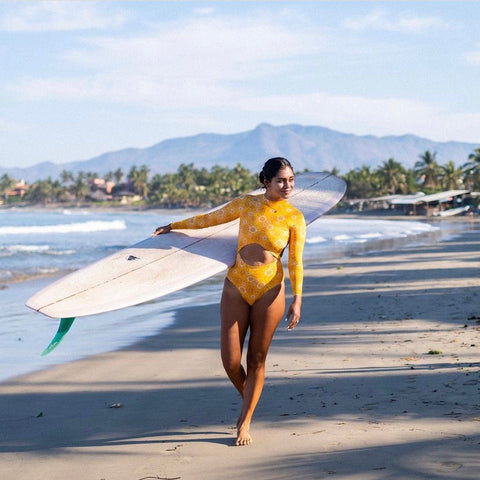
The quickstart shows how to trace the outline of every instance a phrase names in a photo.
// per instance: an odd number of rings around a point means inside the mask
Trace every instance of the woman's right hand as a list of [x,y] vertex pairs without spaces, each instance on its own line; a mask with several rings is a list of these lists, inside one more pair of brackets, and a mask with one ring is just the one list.
[[163,226],[161,226],[156,229],[152,235],[153,236],[157,236],[161,234],[169,233],[171,230],[171,224]]

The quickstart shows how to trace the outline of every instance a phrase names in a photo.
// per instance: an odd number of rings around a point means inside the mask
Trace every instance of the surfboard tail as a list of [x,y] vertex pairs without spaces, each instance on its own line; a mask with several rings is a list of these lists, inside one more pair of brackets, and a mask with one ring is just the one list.
[[46,356],[58,346],[72,325],[75,319],[75,317],[71,318],[62,318],[58,329],[54,337],[50,343],[41,354],[41,356]]

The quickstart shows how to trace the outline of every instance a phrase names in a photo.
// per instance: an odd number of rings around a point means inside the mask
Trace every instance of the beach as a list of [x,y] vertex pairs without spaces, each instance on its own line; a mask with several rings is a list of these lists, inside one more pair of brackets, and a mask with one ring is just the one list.
[[10,480],[23,478],[84,480],[197,479],[315,479],[330,478],[354,480],[401,479],[477,479],[480,466],[478,452],[480,440],[480,371],[479,222],[477,218],[459,235],[442,241],[331,259],[326,262],[309,261],[305,266],[304,300],[301,324],[291,333],[282,324],[275,336],[267,361],[266,384],[252,424],[253,445],[234,448],[236,419],[242,402],[223,371],[219,354],[218,304],[193,305],[175,310],[175,320],[158,333],[119,350],[88,357],[9,379],[0,384],[0,478]]

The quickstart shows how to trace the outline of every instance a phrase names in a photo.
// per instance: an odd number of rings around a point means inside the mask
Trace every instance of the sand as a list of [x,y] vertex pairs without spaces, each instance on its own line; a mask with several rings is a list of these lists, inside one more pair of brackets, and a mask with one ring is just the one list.
[[5,480],[29,479],[110,480],[169,479],[193,480],[280,479],[346,479],[351,480],[410,479],[478,479],[480,470],[480,319],[479,272],[480,231],[473,228],[456,238],[436,244],[346,258],[325,264],[306,265],[304,310],[300,327],[289,333],[283,324],[275,336],[267,363],[267,382],[252,424],[253,446],[235,448],[235,424],[241,401],[224,374],[218,352],[218,305],[179,309],[176,323],[160,334],[120,351],[100,355],[12,379],[0,385],[0,479]]

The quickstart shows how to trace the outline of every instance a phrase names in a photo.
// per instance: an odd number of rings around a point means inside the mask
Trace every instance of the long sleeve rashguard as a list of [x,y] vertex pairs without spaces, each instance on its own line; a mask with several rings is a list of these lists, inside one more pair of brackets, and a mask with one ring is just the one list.
[[226,223],[239,219],[238,251],[248,244],[258,244],[279,259],[287,245],[289,246],[288,266],[293,295],[301,295],[303,283],[303,263],[302,259],[306,233],[306,227],[303,214],[286,200],[282,200],[274,202],[267,200],[264,195],[246,195],[235,199],[222,207],[211,212],[171,223],[171,229],[199,229]]

